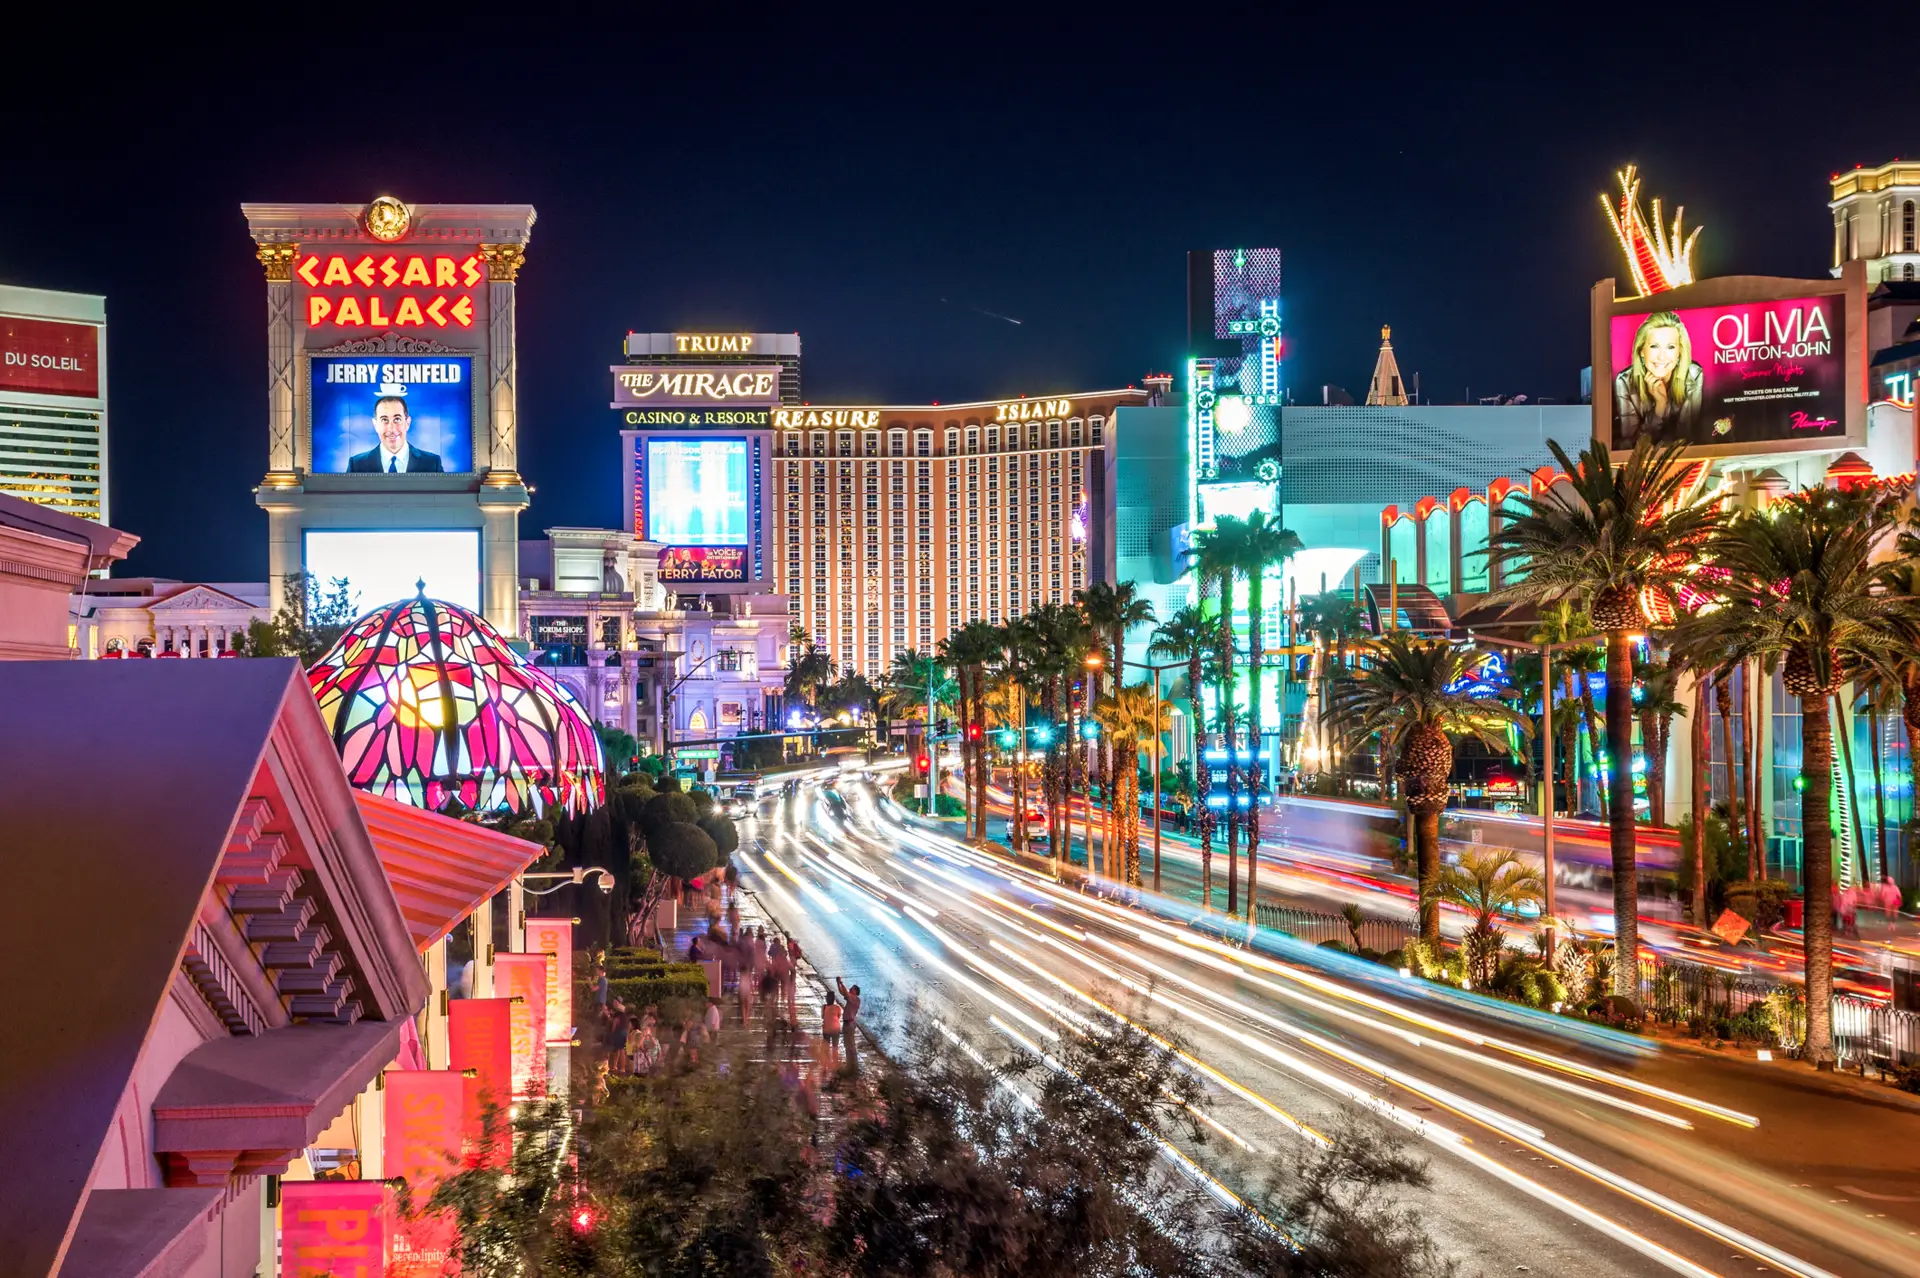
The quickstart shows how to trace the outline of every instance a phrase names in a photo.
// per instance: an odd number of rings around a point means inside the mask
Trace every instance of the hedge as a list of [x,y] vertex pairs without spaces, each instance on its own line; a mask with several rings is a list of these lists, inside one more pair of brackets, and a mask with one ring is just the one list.
[[709,995],[705,970],[698,964],[676,963],[664,966],[656,976],[609,978],[609,996],[621,1000],[630,1011],[638,1011],[650,1005],[664,1008],[668,1000],[695,1000],[703,1004]]

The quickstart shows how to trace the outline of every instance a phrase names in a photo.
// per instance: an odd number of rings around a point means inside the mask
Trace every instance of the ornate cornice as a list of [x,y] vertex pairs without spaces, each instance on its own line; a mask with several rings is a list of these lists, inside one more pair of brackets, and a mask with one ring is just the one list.
[[286,283],[291,281],[292,263],[297,251],[297,245],[290,243],[262,243],[257,246],[256,256],[265,269],[267,281],[271,283]]
[[322,355],[347,354],[471,354],[472,352],[448,346],[429,339],[408,336],[389,331],[380,336],[350,340],[330,347],[310,349],[309,353]]
[[479,251],[487,262],[489,280],[515,282],[519,270],[524,263],[525,251],[524,246],[516,244],[482,244]]

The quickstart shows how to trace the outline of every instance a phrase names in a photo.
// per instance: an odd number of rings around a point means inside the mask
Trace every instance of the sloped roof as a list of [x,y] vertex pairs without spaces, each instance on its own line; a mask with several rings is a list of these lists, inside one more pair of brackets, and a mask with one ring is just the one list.
[[0,933],[0,967],[20,975],[10,988],[8,1021],[29,1030],[30,1049],[0,1052],[0,1166],[31,1171],[13,1176],[0,1200],[0,1236],[8,1240],[8,1268],[25,1273],[52,1272],[72,1235],[93,1164],[174,972],[289,687],[300,677],[296,662],[0,662],[0,701],[7,719],[0,746],[0,878],[55,889],[17,907]]
[[422,950],[446,935],[453,926],[547,850],[534,843],[376,795],[355,790],[355,797],[414,942]]

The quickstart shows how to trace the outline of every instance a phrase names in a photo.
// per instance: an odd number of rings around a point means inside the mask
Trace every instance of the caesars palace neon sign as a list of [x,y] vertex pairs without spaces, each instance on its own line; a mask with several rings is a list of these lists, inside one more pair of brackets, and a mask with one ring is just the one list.
[[442,255],[373,255],[307,254],[295,265],[293,274],[311,290],[350,289],[340,296],[313,292],[306,297],[307,326],[406,328],[472,327],[474,315],[473,289],[485,278],[485,265],[478,253],[464,258]]

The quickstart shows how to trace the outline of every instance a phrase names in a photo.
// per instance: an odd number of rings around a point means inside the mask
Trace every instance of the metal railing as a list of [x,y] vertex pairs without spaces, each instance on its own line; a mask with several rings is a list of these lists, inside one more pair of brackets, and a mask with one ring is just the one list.
[[[1261,926],[1284,932],[1306,943],[1317,945],[1333,940],[1352,946],[1355,934],[1344,917],[1287,906],[1261,903],[1256,906],[1256,922]],[[1418,934],[1411,925],[1385,920],[1367,918],[1361,922],[1358,931],[1360,947],[1384,953],[1402,948]]]
[[1838,995],[1833,1001],[1833,1036],[1836,1054],[1843,1064],[1870,1063],[1883,1067],[1920,1065],[1920,1014]]

